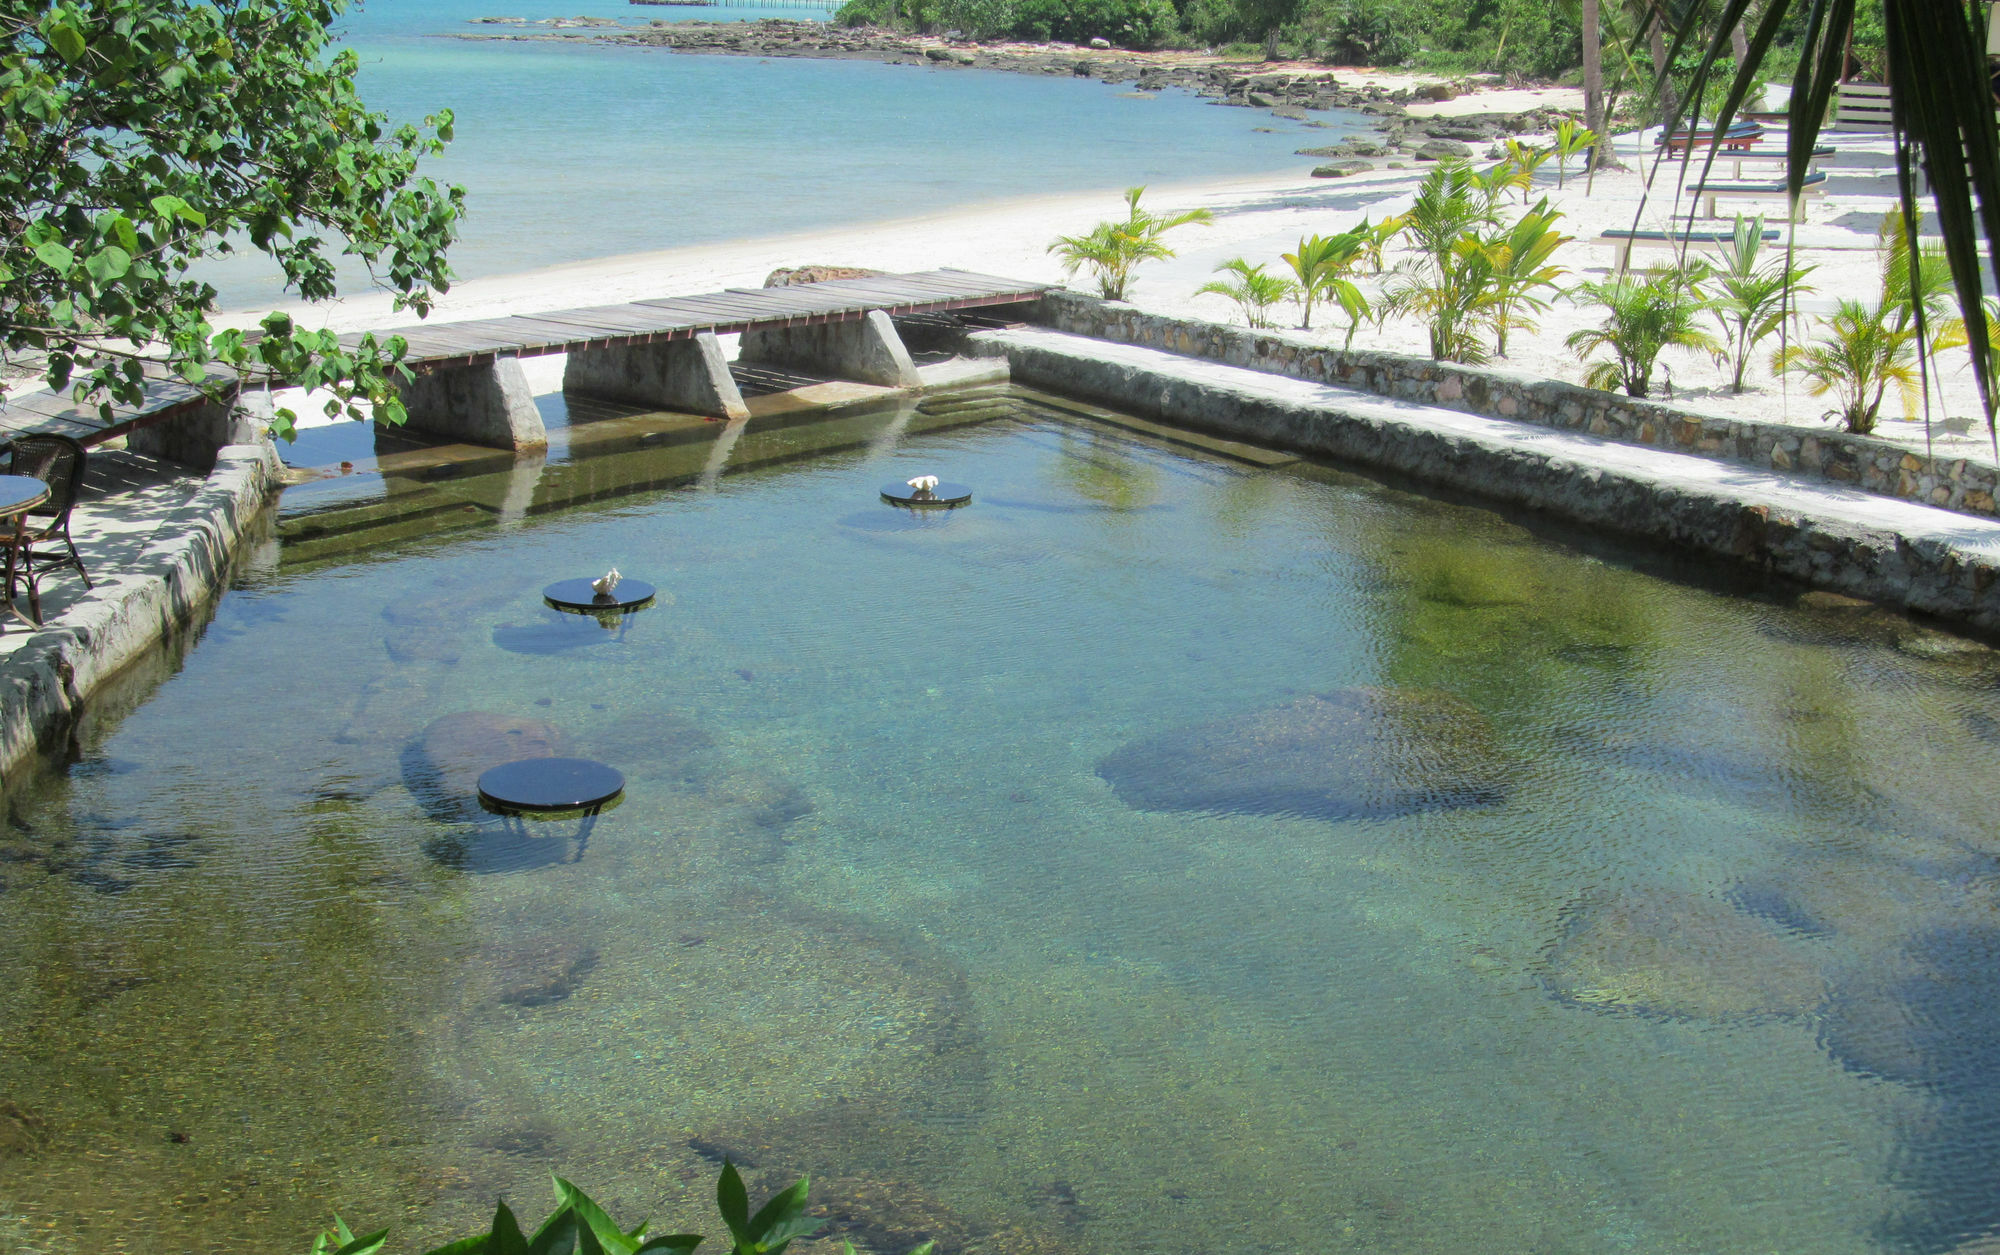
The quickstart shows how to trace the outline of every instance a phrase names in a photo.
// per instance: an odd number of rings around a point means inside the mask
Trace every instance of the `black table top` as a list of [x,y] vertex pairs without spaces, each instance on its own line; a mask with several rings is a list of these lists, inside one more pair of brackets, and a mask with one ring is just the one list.
[[630,612],[644,608],[653,601],[657,591],[652,584],[637,579],[621,578],[609,596],[598,596],[589,577],[557,581],[543,589],[544,600],[554,608],[575,613]]
[[478,785],[481,807],[504,814],[531,812],[570,812],[604,807],[623,792],[625,781],[621,773],[606,764],[581,758],[548,757],[519,760],[490,768],[479,776]]
[[962,484],[941,482],[927,494],[920,494],[904,481],[882,486],[880,490],[882,498],[897,506],[955,508],[969,503],[972,495],[971,487]]

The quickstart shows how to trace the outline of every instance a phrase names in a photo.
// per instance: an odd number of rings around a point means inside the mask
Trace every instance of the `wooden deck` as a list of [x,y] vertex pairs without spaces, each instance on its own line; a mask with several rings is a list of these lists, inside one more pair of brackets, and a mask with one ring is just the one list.
[[[1036,299],[1052,286],[954,270],[942,270],[764,289],[733,289],[716,293],[454,323],[420,324],[376,333],[404,335],[409,345],[404,362],[419,371],[480,364],[505,356],[531,357],[591,348],[673,341],[706,332],[724,334],[754,329],[795,327],[858,319],[877,309],[896,316],[1011,304]],[[0,403],[0,440],[34,430],[71,435],[91,446],[165,418],[202,400],[200,390],[178,381],[164,380],[149,387],[144,406],[116,406],[107,421],[93,405],[79,406],[66,396],[40,391]],[[358,333],[342,338],[348,345],[360,341]]]
[[[147,384],[144,406],[113,405],[110,419],[103,418],[96,403],[79,405],[69,395],[40,390],[0,402],[0,444],[19,434],[50,433],[72,436],[87,445],[96,445],[204,402],[202,390],[177,379],[163,377]],[[212,374],[210,378],[218,384],[234,380],[233,372]]]
[[761,289],[730,289],[720,293],[658,299],[548,313],[393,329],[408,340],[407,363],[417,369],[479,364],[501,356],[532,357],[594,347],[634,345],[690,338],[705,331],[721,334],[856,320],[877,309],[896,316],[1016,303],[1036,299],[1051,286],[955,270],[933,271]]

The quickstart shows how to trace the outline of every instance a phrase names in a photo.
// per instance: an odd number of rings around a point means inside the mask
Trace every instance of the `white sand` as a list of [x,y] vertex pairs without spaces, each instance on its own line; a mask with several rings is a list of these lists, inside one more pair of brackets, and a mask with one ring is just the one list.
[[[1122,209],[1117,189],[1099,193],[1030,198],[828,231],[624,256],[463,283],[446,296],[432,321],[461,320],[758,285],[773,268],[806,264],[852,265],[895,271],[951,266],[1031,280],[1061,280],[1063,270],[1045,249],[1056,234],[1081,232]],[[1425,167],[1413,166],[1340,180],[1276,177],[1150,189],[1147,203],[1164,211],[1205,205],[1217,215],[1213,226],[1185,228],[1170,238],[1180,256],[1142,267],[1130,297],[1143,309],[1228,320],[1237,314],[1226,298],[1192,295],[1220,262],[1238,255],[1283,270],[1279,258],[1306,232],[1329,233],[1403,209]],[[1886,140],[1841,135],[1825,198],[1811,200],[1797,234],[1800,260],[1819,267],[1810,279],[1817,292],[1802,303],[1807,316],[1830,310],[1835,294],[1872,300],[1879,289],[1874,231],[1894,200]],[[1775,340],[1756,350],[1743,396],[1729,395],[1725,371],[1704,358],[1673,349],[1664,356],[1655,389],[1670,375],[1675,402],[1702,412],[1818,425],[1831,400],[1811,397],[1796,378],[1780,387],[1767,368]],[[1572,272],[1563,282],[1605,277],[1613,258],[1595,238],[1606,228],[1632,226],[1640,204],[1639,139],[1628,136],[1620,148],[1634,172],[1601,174],[1590,188],[1572,177],[1559,192],[1549,166],[1535,188],[1565,214],[1564,228],[1577,239],[1557,256]],[[1513,332],[1506,368],[1580,382],[1584,368],[1562,342],[1569,333],[1598,321],[1591,309],[1558,299],[1536,334]],[[371,293],[293,312],[341,331],[411,322],[391,315],[387,296]],[[1933,398],[1932,419],[1978,414],[1977,401],[1963,351],[1944,355],[1940,399]],[[1427,351],[1423,326],[1405,320],[1360,331],[1355,346],[1421,354]],[[1922,424],[1904,421],[1893,392],[1883,405],[1882,435],[1922,447]],[[1672,211],[1673,170],[1662,170],[1640,224],[1662,227]],[[526,362],[538,392],[560,387],[560,358]],[[1981,436],[1935,438],[1938,450],[1981,458],[1988,445]],[[1783,205],[1774,201],[1723,206],[1782,218]],[[1450,104],[1515,94],[1493,92],[1470,95]],[[1641,250],[1634,263],[1666,256]]]

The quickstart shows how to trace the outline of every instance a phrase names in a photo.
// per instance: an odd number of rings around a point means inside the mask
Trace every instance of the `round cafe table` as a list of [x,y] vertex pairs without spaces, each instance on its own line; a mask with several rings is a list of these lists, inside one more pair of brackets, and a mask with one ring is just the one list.
[[477,780],[478,800],[482,809],[501,817],[501,823],[518,837],[528,836],[524,820],[581,815],[575,861],[580,861],[599,814],[622,801],[625,782],[622,773],[604,763],[572,757],[545,757],[502,763],[483,772]]
[[0,606],[24,622],[34,626],[40,626],[37,620],[21,612],[14,602],[15,572],[25,536],[27,511],[47,501],[51,490],[46,482],[30,476],[0,475],[0,531],[4,531],[7,547],[5,588],[0,593]]

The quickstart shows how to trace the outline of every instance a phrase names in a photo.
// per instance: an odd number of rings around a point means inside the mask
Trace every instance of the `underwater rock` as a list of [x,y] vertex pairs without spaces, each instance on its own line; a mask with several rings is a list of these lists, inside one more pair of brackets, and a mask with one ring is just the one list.
[[1774,613],[1760,618],[1757,629],[1766,636],[1791,643],[1835,647],[1851,647],[1873,645],[1896,646],[1920,630],[1909,618],[1874,603],[1827,592],[1810,592],[1799,597],[1795,611]]
[[1807,1013],[1821,1003],[1825,985],[1818,965],[1805,947],[1728,904],[1697,895],[1660,891],[1581,898],[1566,911],[1565,925],[1544,963],[1544,984],[1560,998],[1592,1007],[1685,1019],[1718,1020]]
[[1097,770],[1124,803],[1142,810],[1184,810],[1290,815],[1331,820],[1390,816],[1499,801],[1507,790],[1508,765],[1483,715],[1460,700],[1439,692],[1357,687],[1302,699],[1273,708],[1170,731],[1126,746],[1100,760]]
[[46,1119],[6,1099],[0,1099],[0,1159],[31,1154],[45,1147],[50,1139],[50,1131]]
[[498,1000],[504,1004],[529,1008],[545,1006],[567,999],[599,961],[596,947],[572,937],[556,934],[544,934],[514,941],[490,956],[499,986]]
[[699,723],[675,712],[653,708],[644,708],[593,721],[582,737],[592,754],[607,761],[643,764],[647,773],[669,773],[684,769],[689,760],[714,746],[714,736]]
[[1911,1197],[1879,1225],[1885,1247],[1927,1254],[1966,1251],[1968,1239],[2000,1234],[2000,1194],[1992,1186],[2000,1176],[2000,930],[1982,925],[1931,929],[1913,937],[1893,956],[1861,963],[1835,980],[1821,1025],[1820,1042],[1835,1059],[1854,1071],[1922,1089],[1930,1099],[1921,1114],[1907,1118],[1898,1132],[1895,1181]]
[[488,712],[461,712],[437,718],[403,750],[402,781],[428,815],[443,822],[475,821],[484,817],[477,801],[477,778],[492,765],[528,758],[561,756],[568,752],[567,738],[555,727],[543,721]]
[[729,769],[699,776],[696,782],[704,798],[719,806],[740,808],[743,815],[755,828],[776,831],[813,812],[815,806],[797,785],[777,775],[754,769]]
[[437,629],[421,628],[398,628],[385,634],[383,638],[384,647],[391,661],[399,665],[428,662],[450,665],[457,664],[462,654],[462,645],[457,639]]

